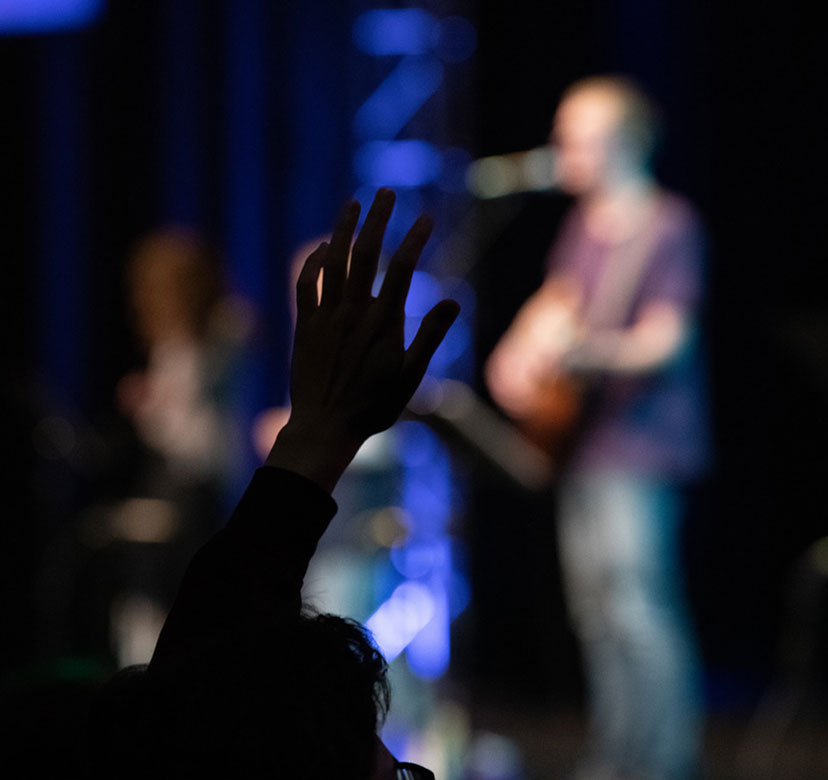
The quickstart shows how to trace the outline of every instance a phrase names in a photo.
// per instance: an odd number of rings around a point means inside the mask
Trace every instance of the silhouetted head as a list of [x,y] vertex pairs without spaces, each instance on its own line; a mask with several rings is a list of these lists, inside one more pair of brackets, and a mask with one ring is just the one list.
[[556,172],[560,187],[574,196],[588,195],[605,188],[620,184],[634,177],[649,176],[650,165],[658,144],[660,129],[658,114],[653,104],[637,85],[625,77],[599,76],[584,79],[573,84],[564,93],[554,118],[550,141],[556,149]]
[[[389,696],[385,662],[366,630],[354,621],[330,615],[303,617],[294,624],[235,633],[221,641],[221,646],[198,648],[177,668],[127,670],[112,680],[102,694],[92,724],[94,778],[106,776],[179,777],[215,776],[312,780],[332,777],[365,780],[371,777],[377,752],[376,732],[387,712]],[[214,667],[216,658],[223,659],[219,668]]]

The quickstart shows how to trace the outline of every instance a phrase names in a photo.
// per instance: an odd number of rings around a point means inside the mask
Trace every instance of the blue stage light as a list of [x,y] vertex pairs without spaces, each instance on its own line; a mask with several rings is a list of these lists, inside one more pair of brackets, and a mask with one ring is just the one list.
[[441,284],[433,275],[425,271],[415,271],[412,276],[408,299],[406,303],[406,316],[419,319],[425,315],[430,309],[444,297]]
[[104,0],[0,0],[0,33],[38,33],[83,28],[93,23],[102,14],[104,7]]
[[410,187],[421,187],[433,182],[440,174],[442,164],[440,152],[429,142],[417,140],[377,141],[364,144],[356,152],[354,162],[356,172],[362,182],[373,186]]
[[429,13],[421,9],[378,9],[362,13],[355,21],[353,31],[355,43],[363,51],[374,56],[399,55],[413,55],[426,53],[438,42],[440,30],[437,20]]
[[436,92],[443,82],[444,69],[440,61],[432,57],[404,57],[357,111],[354,118],[354,127],[357,137],[363,139],[390,139],[396,137],[430,97]]
[[450,621],[447,595],[443,578],[434,575],[429,583],[429,592],[431,597],[432,617],[413,638],[406,649],[408,664],[412,671],[423,679],[437,679],[447,671],[450,660]]
[[449,365],[453,363],[470,350],[472,345],[472,334],[469,325],[468,319],[457,319],[433,358],[439,364]]
[[[373,57],[395,56],[400,58],[379,83],[355,113],[353,127],[358,146],[353,159],[359,192],[368,201],[378,185],[398,188],[397,215],[407,227],[423,209],[427,192],[464,193],[469,152],[452,147],[440,150],[433,142],[403,137],[410,130],[421,135],[439,104],[430,99],[445,85],[446,63],[459,62],[469,57],[476,45],[476,34],[470,23],[458,17],[436,18],[423,9],[375,9],[359,15],[352,29],[356,47]],[[390,550],[391,563],[405,582],[367,621],[388,660],[405,650],[409,668],[420,678],[435,679],[447,671],[450,657],[450,619],[466,606],[470,591],[463,572],[453,571],[449,525],[453,516],[452,497],[456,493],[448,451],[435,434],[420,423],[404,422],[398,426],[403,473],[402,502],[407,517],[408,537]],[[406,308],[405,337],[408,345],[424,314],[448,292],[430,273],[415,272]],[[457,322],[431,362],[430,372],[439,377],[470,349],[471,327]],[[389,227],[389,244],[399,240],[393,219]],[[408,128],[416,116],[418,128]]]
[[393,661],[431,621],[435,610],[434,598],[429,589],[422,584],[412,581],[406,581],[397,587],[391,596],[379,606],[372,616],[364,623],[372,633],[376,643],[388,662]]

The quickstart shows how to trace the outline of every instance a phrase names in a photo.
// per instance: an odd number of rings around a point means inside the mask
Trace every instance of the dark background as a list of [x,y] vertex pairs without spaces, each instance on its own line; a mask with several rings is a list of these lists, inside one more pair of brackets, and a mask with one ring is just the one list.
[[[111,0],[104,18],[86,31],[0,38],[2,121],[0,207],[3,229],[3,477],[6,484],[0,547],[5,634],[0,664],[13,672],[42,659],[32,622],[35,569],[63,517],[89,499],[83,459],[71,464],[44,460],[30,445],[37,420],[56,410],[90,426],[107,413],[115,381],[136,359],[124,318],[120,282],[124,252],[136,237],[162,220],[200,224],[228,251],[254,260],[235,265],[236,283],[264,312],[268,362],[256,382],[257,399],[273,399],[284,393],[287,344],[286,267],[291,249],[325,229],[338,205],[352,190],[350,117],[358,96],[378,75],[353,49],[347,30],[363,3],[174,2]],[[779,650],[791,567],[808,546],[828,532],[825,505],[828,317],[826,313],[826,37],[805,3],[767,4],[588,0],[566,3],[498,2],[458,3],[449,10],[470,17],[478,31],[478,49],[460,84],[453,141],[478,157],[541,145],[560,92],[573,79],[596,72],[624,72],[636,77],[663,107],[668,130],[658,169],[663,181],[691,198],[705,217],[710,237],[709,297],[706,315],[717,459],[710,477],[694,493],[686,546],[690,585],[707,671],[711,707],[749,709],[780,670]],[[527,498],[502,486],[465,525],[471,549],[475,609],[460,639],[459,673],[482,687],[537,701],[570,700],[580,692],[572,640],[566,632],[556,577],[551,519]],[[518,201],[513,221],[481,253],[469,277],[478,292],[476,369],[520,302],[540,279],[543,256],[565,203],[556,195],[529,195]]]

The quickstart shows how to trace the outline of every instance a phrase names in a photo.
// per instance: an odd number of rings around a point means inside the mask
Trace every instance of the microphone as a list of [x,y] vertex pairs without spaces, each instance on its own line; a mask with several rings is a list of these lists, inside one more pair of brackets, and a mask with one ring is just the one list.
[[551,146],[545,145],[530,150],[509,154],[489,156],[473,161],[468,167],[466,174],[466,185],[469,192],[479,199],[490,199],[512,194],[543,191],[557,188],[557,177],[555,167],[555,153]]

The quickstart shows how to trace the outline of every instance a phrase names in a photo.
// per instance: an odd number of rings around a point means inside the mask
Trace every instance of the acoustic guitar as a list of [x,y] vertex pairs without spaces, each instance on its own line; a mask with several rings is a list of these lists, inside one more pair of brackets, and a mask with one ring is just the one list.
[[492,397],[531,441],[555,458],[560,458],[583,412],[585,387],[582,379],[573,376],[559,368],[559,358],[572,346],[579,333],[574,295],[559,285],[544,285],[521,308],[510,327],[495,349],[487,363],[486,372],[487,383]]

